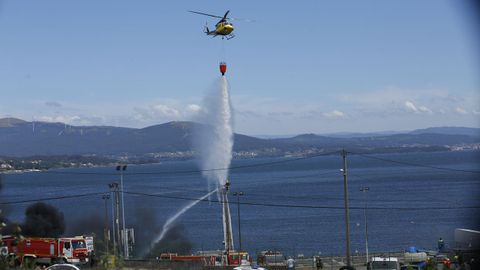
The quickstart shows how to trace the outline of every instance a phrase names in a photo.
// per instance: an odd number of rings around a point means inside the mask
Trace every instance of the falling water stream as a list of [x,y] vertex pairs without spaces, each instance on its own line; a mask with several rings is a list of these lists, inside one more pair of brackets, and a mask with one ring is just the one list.
[[197,121],[204,125],[194,132],[195,141],[193,142],[195,149],[199,154],[199,164],[202,170],[202,174],[208,181],[209,188],[214,188],[209,193],[187,205],[166,221],[160,234],[153,241],[150,248],[163,239],[174,223],[179,217],[199,202],[209,197],[214,193],[225,185],[228,175],[228,169],[230,165],[232,157],[233,139],[232,114],[228,87],[228,83],[224,75],[218,81],[218,85],[204,98],[204,110]]
[[194,145],[199,154],[199,160],[203,175],[209,182],[209,186],[215,186],[216,189],[225,184],[228,176],[228,169],[230,165],[232,157],[233,139],[232,114],[227,78],[223,76],[218,80],[218,85],[204,98],[204,110],[198,121],[203,124],[203,127],[196,131]]

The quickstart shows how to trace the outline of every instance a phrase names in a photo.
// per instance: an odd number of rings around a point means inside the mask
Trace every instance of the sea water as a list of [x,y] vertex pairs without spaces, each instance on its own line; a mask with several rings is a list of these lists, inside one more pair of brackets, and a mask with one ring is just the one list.
[[[388,163],[352,155],[348,157],[351,244],[352,254],[364,252],[364,195],[359,189],[367,185],[370,189],[367,195],[367,214],[370,252],[399,251],[413,245],[422,248],[435,248],[439,237],[445,239],[447,245],[453,245],[453,229],[458,228],[480,229],[477,224],[480,208],[462,208],[480,205],[480,174],[450,171]],[[341,155],[333,155],[266,166],[248,167],[231,170],[231,192],[242,191],[246,194],[239,200],[250,204],[241,206],[242,246],[251,253],[267,249],[280,250],[286,254],[344,254],[345,231],[343,203],[343,184]],[[201,173],[166,173],[177,171],[194,170],[198,167],[194,161],[169,161],[161,164],[137,166],[130,166],[124,177],[125,190],[168,197],[152,197],[125,194],[125,208],[127,227],[131,226],[139,212],[144,209],[151,210],[156,226],[161,229],[165,221],[190,202],[175,197],[198,199],[209,191]],[[94,192],[109,191],[108,184],[119,179],[113,168],[89,168],[53,170],[68,174],[38,173],[9,174],[4,177],[4,189],[0,195],[3,202],[72,195]],[[207,250],[222,249],[223,234],[222,227],[221,205],[217,203],[200,202],[176,221],[185,228],[185,237],[191,241],[194,250]],[[413,153],[376,155],[382,158],[464,170],[480,170],[479,152],[436,152],[432,153]],[[103,218],[104,203],[100,196],[92,196],[46,201],[60,209],[64,213],[68,229],[83,215],[96,214]],[[13,221],[22,222],[25,209],[30,203],[9,205],[8,216]],[[236,197],[230,197],[234,240],[238,244]],[[233,167],[276,161],[284,159],[248,159],[232,161]],[[294,208],[267,206],[261,204],[316,206],[328,208]],[[134,174],[139,172],[159,173],[155,174]],[[99,174],[74,174],[79,172]]]

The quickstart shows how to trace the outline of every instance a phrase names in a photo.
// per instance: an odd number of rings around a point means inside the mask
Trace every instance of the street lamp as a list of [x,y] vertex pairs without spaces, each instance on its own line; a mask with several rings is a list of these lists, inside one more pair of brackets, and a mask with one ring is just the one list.
[[238,229],[239,247],[239,251],[242,251],[241,231],[240,213],[240,205],[239,200],[241,195],[242,196],[245,194],[241,191],[239,192],[234,192],[233,195],[237,197],[237,211]]
[[[113,246],[114,254],[116,257],[117,253],[116,239],[120,240],[119,233],[119,223],[118,216],[119,218],[118,199],[118,190],[119,184],[116,182],[115,182],[108,184],[108,185],[111,190],[112,194],[112,198],[111,204],[112,202],[112,230]],[[115,198],[115,207],[114,204],[114,200],[113,198]],[[118,236],[115,235],[118,234]]]
[[350,245],[350,238],[349,217],[349,203],[348,194],[347,165],[347,151],[343,150],[342,151],[341,153],[343,162],[343,167],[340,171],[342,172],[344,181],[344,197],[345,217],[345,221],[346,243],[346,258],[347,266],[349,267],[351,266]]
[[367,213],[367,192],[369,191],[369,187],[364,187],[360,188],[360,190],[362,193],[363,191],[365,204],[364,207],[364,212],[365,230],[365,239],[366,257],[366,262],[368,266],[369,253],[368,252],[368,232]]
[[125,219],[124,198],[124,193],[123,176],[124,172],[127,168],[127,165],[117,165],[116,170],[120,172],[120,187],[121,191],[122,211],[122,237],[123,250],[124,258],[129,258],[128,249],[127,235],[125,227]]
[[110,195],[106,194],[102,195],[102,197],[104,201],[105,209],[105,216],[104,233],[104,241],[106,250],[105,253],[107,254],[109,253],[108,242],[108,215],[107,202],[110,198]]

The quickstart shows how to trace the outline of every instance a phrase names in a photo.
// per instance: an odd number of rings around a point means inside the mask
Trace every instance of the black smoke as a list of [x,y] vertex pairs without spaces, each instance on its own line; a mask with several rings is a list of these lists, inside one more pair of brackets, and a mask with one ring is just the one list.
[[138,257],[142,256],[142,251],[148,249],[150,245],[152,240],[160,233],[161,227],[155,218],[155,214],[153,210],[141,206],[136,208],[133,227],[135,231],[135,238],[136,242],[133,256]]
[[7,220],[8,220],[7,218],[9,214],[11,211],[11,206],[7,204],[3,204],[6,202],[2,196],[1,196],[3,192],[4,186],[5,175],[1,173],[0,174],[0,219]]
[[[1,222],[5,222],[7,221],[5,216],[5,205],[1,204],[3,201],[1,195],[0,197],[0,224]],[[0,173],[0,193],[2,192],[3,186],[3,174]]]
[[[11,223],[7,216],[10,210],[9,206],[5,204],[1,204],[2,203],[4,202],[2,197],[0,196],[0,223],[4,223],[6,226],[1,230],[0,234],[2,234],[6,235],[14,233],[17,229],[17,228],[16,224]],[[0,173],[0,194],[2,193],[3,187],[3,179],[4,175]]]
[[68,226],[66,231],[68,235],[89,235],[99,237],[103,237],[105,222],[105,218],[99,214],[93,213],[92,214],[74,219],[68,222]]
[[156,257],[163,253],[177,253],[181,255],[187,255],[191,254],[192,248],[192,244],[188,238],[187,232],[184,226],[179,224],[171,228],[166,234],[164,238],[160,241],[156,243],[149,253],[148,257]]
[[25,215],[25,222],[22,226],[22,231],[23,235],[27,236],[40,237],[53,237],[55,238],[60,236],[64,233],[65,229],[65,222],[63,213],[56,208],[48,204],[42,202],[38,202],[29,206],[26,210]]
[[183,225],[177,225],[170,229],[161,242],[154,245],[152,249],[151,248],[152,241],[160,234],[162,230],[163,222],[159,222],[156,217],[156,213],[151,208],[145,207],[145,201],[141,202],[137,202],[137,206],[135,212],[132,226],[135,231],[135,238],[134,257],[140,258],[141,257],[152,258],[156,257],[165,252],[171,252],[181,254],[190,254],[192,249],[192,245],[188,238],[188,235]]

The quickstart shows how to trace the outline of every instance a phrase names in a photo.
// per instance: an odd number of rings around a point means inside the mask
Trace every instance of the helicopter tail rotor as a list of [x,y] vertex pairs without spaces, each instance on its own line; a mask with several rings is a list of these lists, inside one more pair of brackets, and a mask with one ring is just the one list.
[[208,34],[210,31],[208,27],[208,25],[206,21],[204,28],[204,33]]

